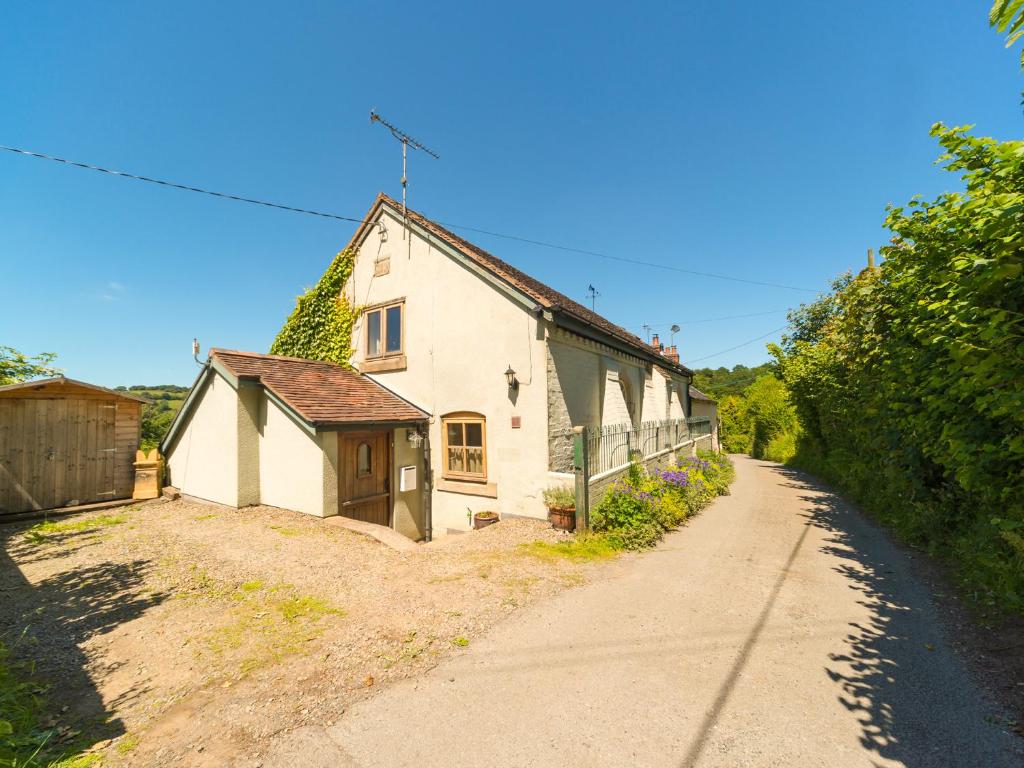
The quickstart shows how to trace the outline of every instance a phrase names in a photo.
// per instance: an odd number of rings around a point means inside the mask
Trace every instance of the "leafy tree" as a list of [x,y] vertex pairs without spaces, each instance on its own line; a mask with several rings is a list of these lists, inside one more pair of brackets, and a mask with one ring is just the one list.
[[730,395],[740,395],[746,387],[761,375],[771,372],[774,363],[767,363],[753,368],[738,364],[730,370],[724,367],[720,367],[716,369],[705,368],[695,370],[694,385],[695,387],[717,399]]
[[784,383],[773,375],[763,375],[748,387],[744,395],[746,417],[750,425],[752,438],[751,453],[754,457],[784,462],[791,458],[792,450],[787,450],[787,446],[792,445],[798,427],[796,414],[789,400],[788,392]]
[[[990,26],[995,27],[997,31],[1007,35],[1006,46],[1008,48],[1024,35],[1024,3],[1019,0],[995,0],[989,14],[989,20]],[[1022,51],[1021,64],[1024,68],[1024,51]]]
[[753,442],[750,423],[744,398],[740,395],[728,395],[718,400],[717,411],[721,424],[721,432],[724,451],[731,453],[750,453]]
[[148,404],[143,407],[143,414],[141,428],[141,449],[149,450],[157,446],[168,430],[176,414],[176,409],[156,410],[154,405]]
[[56,353],[41,353],[33,357],[29,357],[11,347],[0,345],[0,385],[18,383],[38,378],[59,375],[62,370],[50,365],[56,358]]

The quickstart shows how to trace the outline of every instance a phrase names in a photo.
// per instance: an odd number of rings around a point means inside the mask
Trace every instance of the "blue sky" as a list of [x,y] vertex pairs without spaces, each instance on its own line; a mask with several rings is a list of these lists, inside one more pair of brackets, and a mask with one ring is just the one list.
[[[436,219],[642,260],[819,290],[888,239],[881,225],[886,204],[955,188],[958,180],[932,166],[938,152],[927,131],[934,121],[976,124],[978,133],[1016,139],[1021,128],[1019,60],[987,26],[988,3],[854,0],[832,3],[453,4],[231,3],[5,3],[0,11],[0,142],[159,178],[359,217],[379,190],[399,195],[400,149],[384,130],[367,122],[371,106],[439,152],[441,160],[412,156],[410,204]],[[68,375],[102,384],[190,383],[197,371],[189,353],[193,335],[204,345],[265,351],[303,288],[314,283],[354,225],[209,198],[0,152],[0,342],[30,353],[54,351]],[[644,323],[684,326],[677,339],[684,361],[700,367],[765,361],[764,340],[708,357],[784,325],[784,311],[814,294],[689,276],[469,234],[475,242],[580,301],[591,282],[600,290],[599,312],[640,334]],[[776,313],[716,322],[692,321],[770,311]]]

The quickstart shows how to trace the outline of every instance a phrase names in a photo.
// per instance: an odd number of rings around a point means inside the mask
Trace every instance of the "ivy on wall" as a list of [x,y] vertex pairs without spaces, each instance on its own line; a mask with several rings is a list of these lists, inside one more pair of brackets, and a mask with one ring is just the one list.
[[337,254],[319,281],[297,298],[296,306],[275,339],[270,349],[270,354],[333,362],[347,367],[352,353],[352,330],[359,313],[343,293],[344,286],[352,272],[355,254],[352,250],[346,249]]

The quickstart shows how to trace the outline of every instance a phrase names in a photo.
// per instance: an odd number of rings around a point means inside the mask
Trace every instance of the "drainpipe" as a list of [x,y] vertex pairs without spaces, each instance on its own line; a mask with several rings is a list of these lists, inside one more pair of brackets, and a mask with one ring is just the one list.
[[425,534],[425,541],[428,542],[432,541],[432,489],[431,458],[429,434],[429,425],[427,425],[424,436],[423,447],[424,454],[423,489],[423,499]]

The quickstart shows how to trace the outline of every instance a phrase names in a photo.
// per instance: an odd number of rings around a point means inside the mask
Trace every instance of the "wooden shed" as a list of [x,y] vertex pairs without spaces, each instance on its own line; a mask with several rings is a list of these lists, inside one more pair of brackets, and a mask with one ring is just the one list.
[[125,393],[62,377],[0,386],[0,515],[128,498],[132,495],[134,480],[133,464],[140,439],[142,399]]

